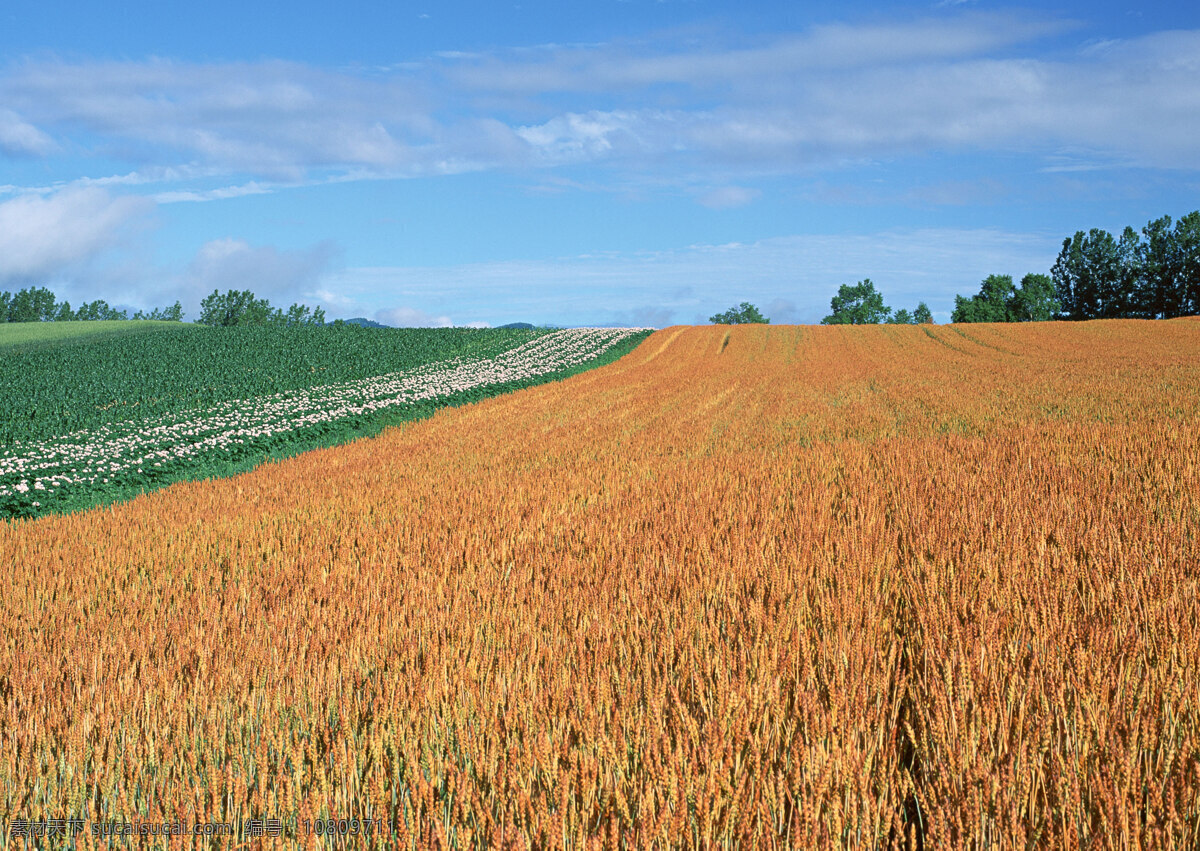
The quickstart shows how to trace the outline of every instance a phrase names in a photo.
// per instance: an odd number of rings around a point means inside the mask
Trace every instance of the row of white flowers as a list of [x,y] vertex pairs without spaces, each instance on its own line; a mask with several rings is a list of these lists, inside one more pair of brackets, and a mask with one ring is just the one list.
[[452,396],[476,388],[523,380],[564,370],[592,360],[620,341],[645,329],[580,328],[552,332],[490,359],[471,361],[455,359],[378,377],[316,387],[306,390],[232,401],[201,411],[185,411],[142,420],[116,423],[96,429],[75,432],[46,441],[19,441],[0,449],[0,496],[54,491],[73,484],[107,484],[118,475],[175,465],[184,460],[229,451],[241,444],[384,409]]

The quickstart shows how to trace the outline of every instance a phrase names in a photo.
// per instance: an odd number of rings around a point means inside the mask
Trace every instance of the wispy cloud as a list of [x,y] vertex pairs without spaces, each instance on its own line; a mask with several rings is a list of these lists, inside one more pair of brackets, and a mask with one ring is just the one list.
[[248,183],[236,186],[219,187],[214,189],[198,190],[175,190],[160,192],[153,196],[155,201],[160,204],[184,202],[204,202],[241,197],[249,195],[268,194],[274,190],[271,186],[257,181],[252,181]]
[[753,47],[698,46],[640,42],[579,46],[548,45],[537,49],[521,49],[462,58],[469,61],[448,68],[445,74],[468,90],[541,95],[552,92],[645,92],[649,86],[678,85],[693,89],[734,92],[761,100],[775,97],[781,87],[792,88],[798,76],[868,67],[883,67],[977,56],[1061,31],[1070,24],[1042,17],[990,14],[867,25],[834,24],[815,26],[801,33],[783,35]]
[[[553,167],[570,163],[618,163],[625,173],[715,168],[737,175],[807,171],[861,157],[918,155],[947,151],[1022,151],[1039,155],[1080,146],[1141,165],[1175,168],[1200,167],[1200,89],[1191,82],[1200,72],[1200,31],[1161,32],[1049,57],[1038,42],[1071,26],[1042,16],[954,11],[939,17],[887,24],[818,26],[746,47],[711,37],[700,45],[662,40],[439,55],[383,71],[325,69],[294,62],[185,63],[162,60],[115,62],[24,61],[0,70],[0,148],[11,155],[54,157],[66,149],[132,162],[138,175],[190,169],[225,175],[225,186],[307,181],[335,174],[358,177],[439,175],[486,169]],[[167,187],[163,201],[219,197],[219,187]]]
[[[495,133],[495,126],[466,117],[460,127],[445,127],[433,118],[426,85],[411,74],[394,74],[382,79],[370,75],[320,69],[294,62],[199,64],[154,60],[139,62],[70,63],[58,61],[25,62],[0,75],[0,96],[22,123],[11,117],[2,126],[28,127],[34,121],[45,127],[82,128],[96,141],[95,152],[135,159],[160,166],[183,162],[280,179],[299,179],[313,169],[360,166],[413,174],[453,170],[473,152],[472,132]],[[489,147],[500,149],[494,138]]]

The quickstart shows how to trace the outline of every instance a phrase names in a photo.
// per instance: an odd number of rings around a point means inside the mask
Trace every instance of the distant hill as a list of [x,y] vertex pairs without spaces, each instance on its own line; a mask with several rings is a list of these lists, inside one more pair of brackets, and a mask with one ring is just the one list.
[[503,325],[497,327],[501,329],[532,329],[536,327],[530,323],[524,322],[517,322]]
[[390,327],[374,321],[360,317],[343,320],[348,324],[358,325],[364,327],[379,328]]

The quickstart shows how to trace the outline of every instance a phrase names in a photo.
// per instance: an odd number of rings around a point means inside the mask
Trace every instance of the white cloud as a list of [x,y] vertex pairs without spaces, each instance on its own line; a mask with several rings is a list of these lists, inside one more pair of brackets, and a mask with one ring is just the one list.
[[[889,305],[911,309],[925,300],[940,321],[948,321],[955,294],[973,294],[987,274],[1011,274],[1018,279],[1027,272],[1048,272],[1060,247],[1060,235],[1014,233],[991,229],[899,229],[864,235],[797,235],[744,243],[692,246],[671,251],[597,254],[540,261],[510,261],[443,267],[397,267],[349,268],[324,276],[323,285],[329,293],[343,293],[360,305],[383,305],[400,300],[425,305],[430,312],[407,308],[399,314],[404,323],[379,319],[389,324],[450,324],[450,316],[465,316],[496,325],[516,321],[570,325],[589,324],[663,326],[680,322],[704,322],[709,315],[745,300],[757,304],[775,323],[817,323],[829,310],[829,301],[840,286],[871,277]],[[369,308],[345,315],[369,315]]]
[[[0,71],[0,145],[11,152],[48,156],[60,138],[100,154],[133,157],[145,164],[137,172],[242,174],[255,180],[305,181],[339,174],[358,177],[435,175],[501,167],[608,161],[658,174],[665,168],[723,167],[735,173],[789,172],[861,157],[960,151],[1021,150],[1040,154],[1079,146],[1146,165],[1180,168],[1200,167],[1200,88],[1191,83],[1200,69],[1200,30],[1160,32],[1048,57],[1036,42],[1071,25],[1031,15],[943,12],[940,17],[896,23],[821,25],[747,47],[716,43],[681,44],[665,40],[441,55],[380,71],[335,70],[282,61],[222,63],[29,61]],[[195,200],[216,189],[169,188],[163,200]]]
[[[418,309],[407,307],[382,309],[375,312],[374,320],[383,324],[396,327],[452,327],[454,324],[448,316],[435,316]],[[470,327],[485,327],[485,325],[478,325],[472,322]]]
[[519,50],[471,57],[447,70],[448,76],[468,89],[514,93],[641,91],[649,86],[680,85],[770,97],[779,83],[812,73],[974,56],[1058,32],[1070,25],[1060,21],[993,13],[870,25],[833,24],[810,27],[805,33],[785,34],[755,47],[681,46],[659,43],[647,50],[645,42],[632,45],[610,43],[578,47],[550,45],[538,51]]
[[12,110],[0,108],[0,153],[16,156],[41,156],[49,153],[57,147],[51,138],[34,126],[26,122]]
[[607,112],[593,111],[586,114],[569,113],[555,117],[543,124],[518,127],[515,133],[530,145],[542,163],[555,164],[606,158],[617,149],[627,150],[640,145],[635,128],[645,123],[643,115],[633,112],[619,111]]
[[[480,91],[524,91],[526,112],[532,98],[560,102],[569,92],[577,103],[607,101],[611,107],[556,112],[542,121],[523,124],[516,132],[535,149],[535,160],[549,164],[605,159],[658,167],[665,162],[690,162],[745,171],[794,171],[854,158],[956,151],[1052,152],[1065,147],[1084,147],[1136,165],[1200,168],[1200,90],[1190,82],[1200,70],[1200,31],[1159,32],[1053,60],[1018,46],[1065,25],[976,13],[945,20],[883,26],[828,25],[751,50],[694,50],[655,55],[658,45],[638,53],[615,45],[496,56],[457,68],[457,81]],[[664,85],[670,88],[669,109],[655,102]]]
[[[800,32],[750,39],[726,33],[685,41],[665,37],[587,45],[556,45],[475,53],[449,51],[383,69],[332,69],[285,61],[189,63],[158,60],[111,62],[28,60],[0,69],[0,153],[53,159],[81,153],[129,163],[129,173],[73,180],[80,185],[134,187],[151,183],[158,203],[223,200],[318,182],[445,175],[499,168],[538,169],[551,190],[556,166],[601,163],[590,183],[681,192],[714,209],[752,202],[754,190],[739,185],[767,176],[839,169],[847,162],[952,153],[1004,152],[1052,157],[1063,151],[1088,151],[1086,162],[1051,163],[1051,168],[1091,168],[1095,164],[1200,169],[1200,86],[1200,30],[1160,32],[1048,52],[1038,40],[1070,30],[1071,23],[1028,13],[990,13],[943,10],[928,18],[894,22],[814,26]],[[969,198],[973,187],[945,185],[946,198]],[[700,184],[692,174],[715,175]]]
[[223,200],[251,195],[268,194],[274,191],[272,187],[256,181],[252,181],[245,184],[205,190],[174,190],[157,193],[153,198],[157,203],[162,204],[185,202],[204,202],[218,200]]
[[674,310],[670,308],[649,304],[621,310],[608,311],[607,320],[602,324],[613,327],[645,327],[660,328],[679,323]]
[[197,162],[282,179],[300,178],[308,169],[335,166],[366,166],[383,169],[404,169],[445,154],[430,156],[420,148],[436,141],[440,131],[420,93],[418,81],[409,76],[387,82],[365,76],[325,70],[291,62],[192,64],[152,60],[144,62],[28,62],[0,76],[0,99],[46,126],[81,127],[98,138],[102,147],[133,148],[145,156]]
[[802,312],[794,301],[788,298],[776,297],[766,304],[765,308],[760,311],[775,325],[806,324],[806,320],[811,323],[811,313]]
[[699,196],[697,200],[702,205],[714,209],[721,209],[745,206],[758,198],[761,194],[760,190],[737,186],[726,186],[714,189]]
[[[337,248],[330,243],[324,243],[303,251],[282,251],[273,246],[253,246],[241,239],[224,238],[206,242],[198,251],[182,277],[182,287],[193,304],[213,291],[250,290],[259,298],[266,298],[276,307],[286,308],[289,304],[298,302],[320,307],[320,283],[322,276],[330,270],[337,255]],[[313,305],[315,295],[319,304]]]
[[114,196],[99,188],[70,188],[47,196],[25,195],[0,203],[0,282],[43,281],[92,261],[119,245],[127,238],[130,227],[148,215],[154,205],[140,197]]

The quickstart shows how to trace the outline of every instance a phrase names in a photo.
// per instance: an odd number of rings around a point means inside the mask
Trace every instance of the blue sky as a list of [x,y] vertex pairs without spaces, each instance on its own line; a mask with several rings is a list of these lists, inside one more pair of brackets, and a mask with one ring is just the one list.
[[985,275],[1048,272],[1065,236],[1097,226],[1113,231],[1200,207],[1200,11],[1166,3],[1066,2],[1033,8],[984,2],[810,4],[689,0],[583,0],[510,4],[481,2],[112,4],[6,1],[0,8],[0,290],[45,285],[73,303],[98,298],[136,310],[182,301],[189,320],[212,289],[251,289],[282,307],[296,301],[324,307],[329,317],[367,316],[394,325],[598,324],[689,325],[747,299],[778,323],[817,323],[839,285],[870,277],[893,308],[928,303],[938,321],[948,321],[955,293],[973,294]]

